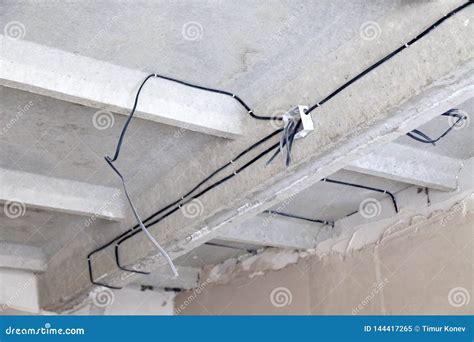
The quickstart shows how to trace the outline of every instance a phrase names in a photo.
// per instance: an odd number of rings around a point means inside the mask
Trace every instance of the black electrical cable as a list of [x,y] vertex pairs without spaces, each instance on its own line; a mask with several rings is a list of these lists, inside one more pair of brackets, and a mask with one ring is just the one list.
[[124,126],[119,137],[118,143],[116,149],[114,156],[111,160],[112,162],[116,161],[119,155],[124,136],[132,118],[133,118],[135,112],[138,104],[139,97],[143,87],[150,78],[154,77],[163,79],[183,85],[194,88],[210,92],[224,95],[229,96],[237,100],[240,105],[243,106],[250,116],[256,119],[261,120],[271,120],[280,121],[283,119],[280,117],[275,117],[261,116],[254,114],[251,108],[238,96],[232,93],[225,91],[201,86],[180,80],[162,75],[154,73],[147,76],[141,84],[137,92],[132,109]]
[[[184,205],[198,198],[214,188],[234,177],[239,173],[254,163],[273,150],[279,146],[279,143],[276,143],[263,151],[232,173],[223,178],[211,185],[205,188],[176,207],[162,216],[147,224],[144,226],[147,228],[156,224],[180,209]],[[115,256],[116,262],[119,262],[119,246],[125,241],[138,234],[142,230],[137,230],[131,231],[130,229],[130,234],[115,240]],[[125,269],[130,272],[136,272],[133,270]],[[124,269],[123,267],[119,265],[119,268]]]
[[227,245],[214,242],[207,242],[203,244],[216,247],[228,248],[231,249],[241,250],[251,254],[255,254],[257,251],[252,249],[248,249],[241,247]]
[[[144,223],[148,222],[159,214],[176,205],[189,196],[194,192],[202,185],[217,174],[229,166],[257,147],[270,139],[282,131],[282,128],[271,133],[250,146],[240,153],[229,162],[225,164],[213,172],[185,195],[162,209],[156,212],[143,221]],[[119,290],[119,287],[115,287],[102,283],[96,282],[93,277],[91,256],[108,247],[118,240],[126,236],[133,231],[139,232],[141,230],[135,230],[140,226],[137,224],[131,229],[127,230],[105,244],[90,252],[87,257],[90,279],[93,284]],[[121,267],[118,261],[118,253],[116,248],[116,261],[121,269],[136,273],[144,273],[139,271],[125,269]],[[269,150],[273,149],[279,144],[275,144]],[[169,215],[177,210],[177,209],[167,214]],[[244,165],[242,169],[248,166]]]
[[[155,77],[178,83],[187,86],[210,92],[229,96],[237,100],[248,112],[251,117],[261,120],[282,120],[282,118],[274,117],[265,117],[254,114],[250,107],[238,96],[229,92],[197,85],[169,77],[154,73],[147,76],[140,85],[135,98],[133,107],[121,131],[113,158],[106,156],[105,159],[109,165],[120,178],[128,201],[138,223],[137,227],[141,228],[153,244],[159,249],[161,254],[165,257],[174,273],[177,277],[177,271],[171,259],[164,249],[159,244],[152,235],[147,232],[131,199],[127,191],[125,180],[123,176],[112,163],[118,159],[125,134],[136,110],[138,103],[140,94],[145,84],[150,78]],[[137,271],[137,273],[143,273],[145,272]],[[118,258],[117,253],[115,258]]]
[[[388,194],[390,196],[396,212],[398,213],[398,208],[396,200],[394,195],[390,192],[386,190],[353,183],[351,183],[324,178],[320,181],[324,182],[333,183],[359,188],[365,189],[369,190]],[[291,218],[303,220],[311,222],[319,223],[327,225],[334,227],[336,221],[332,221],[317,219],[313,219],[291,214],[281,212],[277,211],[267,210],[263,212],[272,215],[278,215]]]
[[[406,134],[406,135],[415,140],[423,143],[436,145],[434,144],[446,136],[453,128],[457,126],[458,123],[464,120],[467,120],[467,117],[461,114],[460,113],[459,109],[454,108],[449,110],[441,115],[442,116],[455,117],[457,120],[444,132],[436,139],[432,139],[422,132],[418,130],[414,130]],[[416,134],[422,137],[422,138],[416,136]]]
[[[394,194],[387,190],[358,184],[335,180],[327,178],[324,178],[320,181],[354,187],[384,193],[390,196],[396,213],[398,213],[398,206]],[[140,232],[140,230],[136,230],[136,231],[117,240],[115,247],[115,257],[118,267],[123,270],[138,273],[142,273],[144,272],[127,269],[120,265],[119,260],[119,246],[125,241]],[[225,181],[235,176],[240,170],[224,178],[220,181],[206,188],[182,204],[183,205],[201,196],[208,191]],[[265,211],[268,213],[273,213],[288,217],[326,224],[330,224],[333,228],[335,226],[333,221],[314,220],[289,214],[282,213],[274,211]],[[147,228],[159,222],[163,219],[180,209],[182,206],[178,206],[171,211],[145,226]],[[276,147],[281,146],[280,143],[274,145],[262,153],[261,155],[268,153]],[[255,161],[257,161],[262,156],[258,155],[243,167],[251,165]]]
[[178,83],[183,85],[202,90],[229,96],[232,97],[240,103],[247,111],[250,116],[255,119],[262,120],[269,120],[280,121],[283,119],[280,117],[262,116],[254,114],[252,110],[241,98],[234,94],[226,91],[211,88],[197,85],[188,82],[157,74],[154,74],[155,77],[167,80]]
[[348,81],[339,87],[334,91],[320,101],[308,108],[305,112],[306,114],[310,114],[313,110],[319,107],[328,101],[343,90],[361,78],[380,65],[393,57],[413,44],[419,40],[442,23],[449,18],[462,10],[474,2],[471,0],[467,2],[451,11],[443,17],[438,20],[407,43],[401,46],[378,61],[370,66]]
[[[213,177],[223,170],[237,161],[243,156],[265,142],[273,137],[282,131],[282,128],[273,132],[262,139],[253,144],[240,153],[230,161],[225,164],[213,172],[194,187],[183,196],[179,199],[173,202],[165,207],[154,213],[142,222],[146,223],[161,213],[170,208],[178,204],[183,200],[189,196],[200,187]],[[137,229],[140,226],[136,225],[129,230],[130,231]]]
[[[225,167],[230,165],[249,151],[275,135],[282,131],[284,129],[279,129],[270,134],[242,152],[235,158],[214,172],[208,177],[201,182],[189,192],[180,199],[174,202],[162,209],[156,212],[144,221],[144,223],[150,220],[171,207],[178,204],[179,205],[163,216],[156,220],[145,226],[147,228],[159,222],[179,209],[184,205],[188,203],[220,184],[219,182],[212,185],[197,195],[183,202],[179,203],[180,201],[185,199],[193,192],[213,176],[219,172]],[[123,270],[134,273],[149,274],[148,272],[138,271],[126,268],[120,264],[119,245],[141,231],[135,229],[140,225],[136,225],[129,230],[129,234],[116,240],[115,247],[115,259],[118,267]],[[302,122],[300,119],[294,127],[282,141],[278,144],[280,148],[275,155],[266,163],[268,164],[286,144],[288,149],[287,164],[288,166],[288,160],[291,160],[291,149],[294,138]],[[238,171],[224,178],[231,178],[241,171]],[[275,148],[271,146],[270,150],[263,152],[266,154]],[[246,167],[249,165],[243,165]]]
[[377,192],[384,193],[389,195],[391,199],[396,213],[398,213],[399,212],[397,202],[395,197],[390,191],[383,189],[372,187],[367,186],[349,182],[339,181],[327,178],[324,178],[320,181],[325,182],[332,183],[349,186],[353,187],[360,188]]
[[267,210],[263,212],[272,215],[276,215],[302,220],[309,221],[307,222],[320,223],[325,225],[329,225],[333,227],[334,227],[335,223],[334,221],[325,220],[308,218],[296,215],[281,212],[279,211]]
[[[405,45],[400,47],[360,73],[320,101],[304,112],[309,114],[315,109],[328,101],[337,94],[362,77],[403,50],[417,41],[450,17],[470,5],[474,1],[469,1],[450,12],[414,38]],[[230,93],[202,87],[194,85],[181,81],[154,74],[153,76],[159,77],[180,83],[186,85],[192,86],[196,88],[220,93],[231,96],[237,100],[249,113],[253,118],[254,115],[250,108],[239,98],[233,94]],[[119,239],[129,234],[130,230],[121,234],[104,245],[89,253],[88,258],[88,262],[90,278],[92,283],[112,288],[117,288],[104,284],[94,282],[90,257],[95,253],[106,248]],[[281,120],[281,118],[259,117],[260,119],[267,120]],[[211,189],[222,183],[222,180],[213,185]],[[271,150],[266,150],[268,151],[258,158],[260,158]],[[272,146],[272,148],[276,148],[279,144]],[[131,235],[134,236],[139,230]],[[375,191],[381,189],[370,189]],[[176,211],[178,209],[174,209],[171,213]],[[394,197],[392,197],[392,201],[394,201]],[[396,202],[393,203],[396,207]]]
[[[378,192],[388,194],[390,197],[394,206],[396,213],[398,213],[398,207],[395,196],[391,192],[387,190],[358,184],[335,180],[327,178],[324,178],[320,181],[325,182],[332,183],[349,186]],[[313,219],[291,214],[281,212],[277,211],[267,210],[263,213],[273,214],[282,216],[292,218],[328,225],[334,226],[336,221],[332,221],[317,219]]]
[[[431,140],[431,138],[421,131],[417,129],[415,129],[405,135],[415,140],[425,143]],[[419,137],[415,136],[417,135],[421,137]],[[431,143],[434,145],[435,145],[435,143]]]
[[[160,214],[172,207],[178,205],[178,206],[164,216],[160,218],[150,225],[146,225],[147,228],[152,225],[155,224],[179,209],[184,205],[198,197],[189,198],[186,202],[183,201],[187,198],[201,186],[214,176],[227,167],[231,165],[241,158],[244,155],[282,131],[282,128],[273,132],[267,136],[252,145],[240,153],[234,158],[229,162],[225,164],[212,173],[182,197],[156,212],[143,221],[145,224]],[[124,241],[131,237],[130,233],[134,232],[140,225],[136,225],[128,230],[126,235],[123,234],[114,241],[117,241],[115,247],[115,256],[116,262],[119,268],[125,271],[136,273],[147,274],[149,272],[137,271],[123,267],[120,263],[119,260],[118,246]],[[201,196],[203,193],[197,195]],[[232,178],[233,176],[236,174],[232,174]],[[211,190],[207,188],[206,190]]]

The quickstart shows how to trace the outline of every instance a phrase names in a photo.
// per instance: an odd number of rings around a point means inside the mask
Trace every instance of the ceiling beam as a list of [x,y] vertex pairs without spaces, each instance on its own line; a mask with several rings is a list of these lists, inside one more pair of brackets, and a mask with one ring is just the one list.
[[462,165],[462,160],[455,159],[437,154],[423,148],[416,148],[396,143],[390,143],[370,154],[354,161],[349,164],[345,169],[371,175],[411,184],[444,191],[451,191],[456,189],[457,185],[457,175]]
[[316,250],[323,255],[336,251],[342,254],[349,253],[353,250],[360,250],[366,245],[378,243],[385,237],[396,236],[405,228],[413,225],[413,217],[430,219],[442,218],[441,227],[459,215],[463,215],[465,210],[463,201],[471,198],[474,188],[474,179],[472,175],[474,171],[474,157],[463,161],[461,167],[456,174],[458,178],[458,186],[455,191],[449,192],[436,190],[420,191],[418,186],[411,186],[395,194],[400,209],[399,213],[395,213],[391,199],[387,197],[380,200],[370,202],[373,206],[369,216],[360,211],[336,221],[334,230],[319,235]]
[[41,248],[2,241],[0,241],[0,268],[8,268],[24,270],[35,272],[44,272],[47,267],[46,258]]
[[113,220],[119,220],[125,217],[122,192],[118,189],[63,179],[55,178],[19,171],[0,168],[0,203],[4,203],[4,211],[7,217],[13,218],[24,215],[28,207],[38,208],[51,211],[69,213],[78,215],[89,216],[91,220],[98,218]]
[[219,230],[217,238],[222,240],[264,246],[278,247],[300,249],[305,249],[314,248],[316,243],[318,234],[323,224],[306,221],[300,219],[290,218],[268,213],[269,214],[261,214],[249,219],[238,225],[230,225]]
[[[0,84],[6,86],[96,108],[102,109],[121,114],[128,115],[133,106],[138,87],[148,74],[159,71],[151,70],[147,73],[126,68],[86,57],[21,40],[12,40],[0,35],[0,44],[2,48],[0,63]],[[152,78],[141,91],[140,100],[135,116],[149,120],[227,138],[235,138],[241,135],[243,122],[248,115],[233,98],[192,88],[162,79]]]

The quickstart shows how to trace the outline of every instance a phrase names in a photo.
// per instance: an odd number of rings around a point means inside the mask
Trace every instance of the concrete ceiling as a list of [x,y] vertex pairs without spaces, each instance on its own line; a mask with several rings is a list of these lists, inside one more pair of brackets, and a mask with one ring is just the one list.
[[[301,1],[238,2],[224,1],[170,2],[166,1],[136,2],[132,7],[129,2],[56,2],[17,2],[3,1],[0,17],[1,24],[17,20],[25,25],[24,40],[138,70],[162,73],[206,85],[229,89],[271,114],[275,106],[262,104],[284,88],[288,88],[289,80],[305,78],[305,71],[322,61],[359,35],[360,24],[382,18],[389,28],[397,24],[397,16],[387,18],[387,13],[401,13],[417,10],[418,3],[401,1],[332,1],[305,2]],[[0,127],[9,127],[0,136],[0,168],[114,188],[120,188],[119,180],[103,160],[103,156],[112,154],[126,116],[113,114],[113,127],[101,130],[94,127],[93,118],[98,109],[6,87],[0,87]],[[182,171],[192,172],[198,180],[207,176],[206,167],[197,156],[219,153],[217,148],[237,150],[229,140],[136,118],[129,128],[118,165],[127,179],[130,191],[140,204],[140,211],[150,213],[180,194],[165,191],[149,194],[150,190],[161,184],[166,189],[172,181],[179,188],[191,180]],[[99,219],[91,225],[84,225],[86,217],[67,213],[29,207],[21,218],[11,219],[0,211],[0,240],[42,248],[48,258],[55,257],[70,241],[84,239],[84,244],[75,247],[83,254],[124,230],[133,220],[130,210],[126,208],[127,219],[118,222]],[[319,181],[298,194],[282,209],[279,203],[272,209],[310,218],[335,220],[357,211],[362,200],[369,197],[380,200],[388,195]],[[212,245],[203,245],[176,259],[179,266],[196,267],[215,264],[266,245],[230,242],[218,237],[210,241]],[[435,146],[421,144],[403,136],[395,142],[459,160],[473,158],[474,133],[471,125],[454,130]],[[329,178],[381,188],[397,194],[412,184],[340,169]],[[447,129],[446,118],[439,117],[417,128],[433,137]],[[197,29],[201,39],[190,40],[183,31],[190,25]],[[472,113],[474,100],[470,99],[458,107],[467,113]],[[302,87],[301,98],[313,99],[315,86],[311,92]],[[418,29],[414,26],[406,30],[407,37]],[[342,71],[341,78],[346,80],[350,73]],[[374,52],[385,42],[375,42]],[[245,142],[256,140],[245,135]],[[343,120],[331,124],[344,126]]]
[[[413,6],[399,1],[351,1],[311,2],[291,1],[245,2],[219,1],[172,2],[163,0],[153,1],[124,2],[103,1],[97,2],[37,3],[33,7],[27,2],[19,2],[6,0],[2,8],[1,21],[6,22],[14,20],[24,23],[26,27],[25,40],[134,69],[165,74],[210,86],[225,87],[244,96],[251,104],[263,96],[268,97],[288,79],[292,79],[307,67],[328,54],[358,34],[360,25],[369,20],[376,20],[385,13],[401,6]],[[192,33],[193,22],[202,38],[197,40],[186,40],[182,32],[189,25]]]
[[[0,87],[2,101],[0,123],[1,127],[6,127],[8,123],[14,121],[17,114],[26,105],[31,104],[18,121],[1,136],[2,145],[0,163],[1,167],[55,177],[103,185],[118,185],[117,179],[104,160],[104,156],[114,154],[118,137],[126,119],[123,115],[113,114],[113,125],[103,130],[96,128],[93,115],[99,110],[9,88]],[[129,127],[118,165],[130,184],[130,189],[139,192],[165,175],[188,156],[209,145],[219,143],[221,139],[191,131],[134,118]]]

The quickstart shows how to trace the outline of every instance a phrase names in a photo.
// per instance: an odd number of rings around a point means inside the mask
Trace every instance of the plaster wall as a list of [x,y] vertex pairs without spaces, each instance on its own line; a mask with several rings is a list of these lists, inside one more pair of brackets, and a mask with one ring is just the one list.
[[241,314],[298,315],[355,314],[367,315],[390,314],[474,314],[473,263],[473,248],[474,216],[472,200],[468,200],[458,207],[464,209],[432,214],[429,218],[412,222],[402,233],[394,234],[381,242],[343,256],[335,253],[322,257],[314,255],[301,259],[297,262],[277,271],[257,272],[245,272],[225,283],[212,283],[202,287],[198,294],[192,291],[179,294],[175,301],[175,313],[183,315],[224,315]]

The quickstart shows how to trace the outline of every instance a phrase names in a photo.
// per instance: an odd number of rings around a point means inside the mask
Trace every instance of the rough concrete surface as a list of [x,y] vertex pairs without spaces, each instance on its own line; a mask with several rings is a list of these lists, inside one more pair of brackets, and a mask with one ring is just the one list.
[[[471,198],[451,210],[420,221],[406,228],[405,233],[385,240],[376,245],[369,246],[344,256],[336,253],[324,257],[308,256],[280,270],[268,270],[255,275],[255,269],[243,271],[238,277],[216,284],[210,283],[186,306],[181,309],[180,314],[190,315],[229,314],[359,314],[363,315],[378,314],[474,314],[474,304],[471,297],[474,290],[472,275],[473,267],[474,218],[473,199]],[[176,306],[180,307],[193,292],[189,291],[177,295]]]
[[[464,76],[459,75],[459,68],[471,69],[466,65],[472,56],[469,41],[461,37],[469,34],[470,26],[464,26],[468,13],[461,13],[422,41],[415,45],[375,73],[369,75],[318,112],[319,134],[311,135],[295,148],[295,162],[292,168],[285,170],[283,165],[276,163],[271,167],[263,168],[264,162],[258,163],[259,172],[246,171],[224,185],[216,195],[208,193],[200,199],[205,205],[200,221],[191,221],[183,215],[173,215],[163,221],[159,230],[155,229],[162,241],[172,241],[171,245],[165,244],[174,256],[182,255],[194,246],[205,242],[206,238],[194,239],[191,245],[185,237],[210,237],[207,232],[217,229],[231,217],[233,222],[238,223],[235,215],[250,214],[265,209],[264,203],[269,206],[312,184],[320,178],[342,167],[341,156],[357,157],[355,150],[362,152],[368,142],[386,142],[440,114],[436,111],[424,118],[416,116],[424,105],[428,108],[441,103],[453,94],[453,80],[462,81]],[[309,88],[316,83],[323,88],[313,93],[325,93],[341,82],[345,71],[354,75],[353,64],[344,63],[344,56],[358,56],[362,64],[367,64],[390,51],[397,39],[407,40],[411,33],[406,30],[394,30],[392,39],[383,41],[377,48],[365,46],[366,42],[351,42],[321,62],[321,68],[308,70],[308,74],[300,77],[301,85]],[[211,150],[195,157],[200,170],[209,171],[217,167],[230,152],[239,150],[250,143],[245,139],[214,146]],[[139,260],[146,256],[144,267],[151,267],[159,260],[150,254],[149,242],[142,236],[138,236],[123,248],[129,263]],[[190,183],[195,183],[202,177],[193,169],[186,169],[185,176],[186,182],[160,184],[159,191],[173,193]],[[119,280],[120,276],[116,271],[113,259],[102,257],[96,267],[98,274],[107,274],[102,280]],[[411,107],[409,99],[415,94],[440,90],[441,83],[447,86],[446,92],[431,97],[425,94],[415,106]],[[423,17],[427,21],[439,17],[446,9],[430,7]],[[274,99],[282,105],[296,89],[290,86]],[[314,81],[323,78],[323,72],[340,76],[322,84]],[[393,15],[403,18],[399,25],[405,22],[415,13],[402,11]],[[139,202],[145,213],[156,208],[156,203]],[[328,150],[344,146],[336,155],[328,155]],[[446,110],[454,104],[449,100],[443,106]],[[418,29],[412,27],[412,31],[419,31],[423,23],[417,22]],[[367,128],[377,127],[373,133],[368,133]],[[330,61],[330,57],[339,57],[337,62]],[[338,113],[338,121],[333,121],[334,113]],[[366,56],[364,47],[373,52]],[[57,289],[49,293],[59,294],[61,290]],[[463,90],[467,84],[459,84]],[[278,191],[274,184],[280,184]],[[455,71],[457,76],[448,74]],[[393,120],[386,121],[376,126],[382,120]],[[355,138],[363,137],[364,142]],[[270,187],[275,190],[265,192]],[[438,6],[447,6],[443,2]],[[444,54],[437,54],[442,49]],[[418,58],[425,55],[427,59]],[[260,189],[260,197],[256,195]]]
[[[91,68],[106,64],[113,70],[134,70],[137,74],[155,72],[234,92],[247,101],[258,115],[280,115],[295,105],[315,103],[356,74],[406,42],[463,1],[408,2],[404,1],[321,1],[233,2],[229,1],[183,2],[156,1],[138,2],[47,2],[6,0],[1,5],[0,21],[5,37],[14,23],[21,30],[14,46],[40,46],[42,51],[52,49],[77,60],[87,60]],[[402,137],[413,128],[424,128],[431,135],[446,128],[446,121],[438,120],[441,113],[457,105],[465,112],[472,110],[474,87],[472,5],[354,84],[312,113],[316,132],[295,143],[292,166],[286,168],[281,157],[266,167],[266,156],[230,180],[199,198],[197,215],[187,215],[183,208],[149,229],[180,267],[192,267],[193,279],[199,274],[199,269],[225,261],[236,270],[235,258],[265,248],[268,240],[258,238],[260,233],[241,241],[226,241],[219,233],[234,227],[254,227],[244,223],[268,208],[279,208],[310,217],[336,220],[355,212],[367,196],[381,202],[384,219],[390,220],[394,214],[384,193],[338,188],[318,181],[329,176],[379,187],[401,196],[401,204],[413,209],[432,195],[430,191],[416,193],[407,177],[395,180],[343,170],[348,164],[392,142],[426,150],[432,161],[437,154],[465,161],[472,157],[472,125],[456,130],[438,146],[420,146]],[[22,77],[22,91],[5,81],[0,89],[0,167],[18,175],[28,174],[45,185],[26,187],[21,194],[13,184],[9,192],[30,198],[18,218],[0,210],[0,240],[13,244],[21,244],[41,250],[45,260],[37,282],[40,308],[62,313],[90,302],[90,294],[98,289],[89,281],[86,254],[136,224],[123,195],[111,200],[109,191],[83,193],[82,183],[97,189],[120,189],[120,181],[102,158],[112,154],[126,116],[105,113],[110,123],[105,127],[97,127],[97,109],[106,102],[103,95],[117,94],[122,114],[126,113],[134,94],[125,90],[134,88],[117,74],[105,90],[102,81],[73,100],[61,92],[69,78],[67,69],[48,67],[59,74],[47,85],[56,90],[52,93],[32,94],[37,88]],[[183,195],[206,176],[259,139],[277,128],[275,123],[252,120],[244,110],[222,113],[222,121],[235,113],[241,135],[233,141],[185,129],[175,121],[154,122],[136,118],[131,121],[117,165],[128,181],[128,187],[142,219]],[[332,230],[317,224],[311,238],[295,239],[307,247],[314,242],[325,252],[352,251],[365,244],[364,236],[354,233],[361,223],[356,215],[350,215]],[[120,254],[123,265],[158,272],[166,263],[141,233],[121,245]],[[113,246],[92,257],[95,279],[113,285],[140,284],[141,277],[117,269]],[[118,221],[104,220],[96,208],[108,202],[125,209]],[[279,139],[275,137],[218,175],[215,181],[231,173]],[[58,189],[61,184],[63,199],[55,191],[44,197],[36,196],[29,188]],[[295,301],[312,311],[309,287]],[[192,115],[191,121],[208,127],[221,117],[216,111],[206,124]],[[153,92],[144,94],[153,97],[153,104],[167,101],[160,92]],[[280,259],[280,265],[297,261],[295,251]],[[227,247],[203,244],[223,240]],[[148,100],[141,109],[157,110]],[[372,36],[362,29],[369,23],[374,31]],[[452,190],[451,179],[441,188]],[[14,264],[26,258],[7,259]],[[255,268],[254,279],[263,271]],[[75,79],[81,79],[80,73],[74,72]],[[25,51],[25,59],[34,58]],[[82,207],[84,201],[94,206]],[[179,119],[179,110],[172,114]]]

